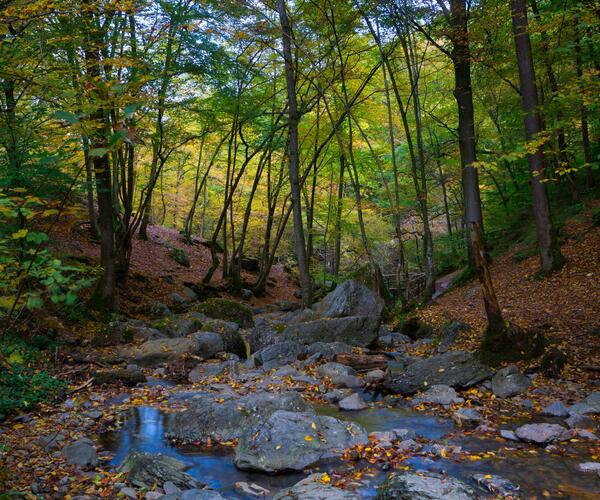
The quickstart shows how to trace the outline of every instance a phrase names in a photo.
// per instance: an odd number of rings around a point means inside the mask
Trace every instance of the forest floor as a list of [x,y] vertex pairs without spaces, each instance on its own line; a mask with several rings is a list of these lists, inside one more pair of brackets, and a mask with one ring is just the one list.
[[[564,425],[564,421],[540,417],[543,408],[558,400],[568,406],[598,390],[600,358],[600,227],[593,226],[587,211],[570,220],[564,231],[563,253],[567,259],[566,267],[549,277],[537,279],[537,256],[516,262],[517,247],[496,259],[491,269],[497,294],[506,318],[526,328],[541,328],[549,341],[566,355],[567,363],[558,380],[539,375],[538,361],[519,363],[520,371],[533,374],[531,386],[514,398],[497,398],[488,383],[457,393],[463,400],[447,405],[413,403],[411,397],[377,397],[363,372],[358,376],[366,385],[361,393],[369,408],[359,412],[341,412],[323,400],[324,391],[338,391],[329,379],[318,374],[318,364],[294,363],[295,376],[277,377],[273,371],[249,372],[242,376],[226,372],[213,378],[208,376],[193,383],[169,380],[168,372],[143,368],[147,382],[131,388],[116,384],[97,386],[89,383],[95,370],[109,368],[111,348],[96,348],[85,342],[75,357],[67,345],[56,352],[54,372],[72,383],[63,398],[0,423],[0,498],[126,498],[157,498],[137,489],[129,489],[124,475],[114,468],[123,451],[137,443],[143,450],[166,452],[198,467],[215,467],[214,488],[232,481],[256,482],[272,491],[288,485],[279,476],[243,475],[231,464],[231,442],[217,447],[209,445],[192,454],[181,453],[166,443],[157,426],[162,416],[186,407],[189,402],[179,396],[207,390],[223,398],[261,392],[297,391],[320,411],[364,424],[369,432],[416,425],[422,431],[413,450],[399,450],[400,442],[388,448],[372,433],[370,446],[354,449],[344,455],[344,465],[320,470],[323,485],[354,489],[369,498],[375,484],[388,469],[400,471],[413,467],[436,471],[443,470],[468,481],[474,472],[482,472],[486,483],[504,475],[521,483],[522,495],[509,488],[495,491],[494,498],[596,498],[600,480],[578,470],[581,462],[600,462],[600,447],[594,435],[572,428],[569,441],[542,447],[532,443],[514,442],[499,436],[500,429],[511,429],[523,423],[547,421]],[[181,290],[184,282],[198,282],[210,259],[209,250],[200,245],[185,245],[179,233],[152,225],[149,242],[135,241],[131,279],[119,293],[124,312],[133,316],[137,306],[154,299],[169,302],[170,295]],[[433,303],[416,311],[420,318],[439,327],[453,320],[465,322],[472,328],[460,334],[450,350],[476,350],[486,322],[477,281],[444,293]],[[88,235],[63,225],[54,239],[59,253],[79,256],[83,261],[97,259],[98,246],[89,242]],[[84,470],[66,462],[60,447],[86,436],[96,442],[100,464]],[[254,306],[294,300],[295,280],[277,264],[266,297],[252,300]],[[446,435],[458,409],[478,409],[484,422],[475,429],[457,426]],[[436,355],[434,342],[416,342],[400,347],[404,353],[421,359]],[[168,244],[186,249],[192,266],[183,267],[170,258]],[[138,415],[135,427],[126,432],[128,419],[143,409],[153,410],[152,418]],[[251,498],[231,484],[226,498]],[[597,416],[587,422],[587,429],[598,430]],[[76,336],[87,329],[79,324]],[[1,494],[3,488],[15,492]]]

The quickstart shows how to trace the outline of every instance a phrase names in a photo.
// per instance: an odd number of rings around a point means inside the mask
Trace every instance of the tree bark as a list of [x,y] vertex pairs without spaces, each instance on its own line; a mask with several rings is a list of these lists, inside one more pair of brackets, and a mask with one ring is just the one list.
[[[526,141],[540,141],[543,130],[538,105],[538,98],[530,39],[528,31],[526,0],[511,0],[512,20],[515,47],[520,79],[520,88],[523,103]],[[533,153],[528,154],[528,159],[531,176],[533,207],[533,212],[537,230],[538,245],[542,271],[547,274],[563,266],[564,260],[557,242],[554,226],[551,217],[547,189],[544,155],[541,144],[537,144]]]
[[289,175],[290,179],[296,254],[298,264],[299,276],[302,294],[302,302],[306,307],[310,307],[312,300],[312,289],[306,250],[302,217],[301,194],[299,175],[299,153],[298,130],[299,117],[297,103],[295,73],[292,51],[293,34],[287,13],[285,0],[277,0],[277,7],[282,33],[283,51],[286,79],[288,107],[289,149]]

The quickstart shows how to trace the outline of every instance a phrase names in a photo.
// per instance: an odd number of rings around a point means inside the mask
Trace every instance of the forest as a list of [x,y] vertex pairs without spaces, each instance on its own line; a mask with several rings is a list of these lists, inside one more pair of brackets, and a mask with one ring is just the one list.
[[0,0],[0,498],[326,499],[391,498],[594,498],[600,487],[600,378],[600,3],[589,0]]

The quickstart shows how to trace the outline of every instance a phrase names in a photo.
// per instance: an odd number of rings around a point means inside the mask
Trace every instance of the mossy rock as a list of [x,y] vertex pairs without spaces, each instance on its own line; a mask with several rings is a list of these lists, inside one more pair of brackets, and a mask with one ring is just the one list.
[[181,265],[185,267],[190,267],[190,262],[189,257],[187,253],[184,249],[173,247],[170,252],[170,257],[176,262]]
[[491,366],[497,366],[506,362],[514,362],[522,360],[527,360],[536,358],[543,354],[546,343],[543,333],[537,330],[527,331],[512,323],[505,322],[501,329],[491,329],[488,325],[478,351],[477,356],[481,361]]
[[99,385],[120,383],[126,386],[132,387],[147,380],[143,373],[139,370],[115,369],[116,370],[102,371],[98,371],[94,373],[94,384]]
[[208,317],[230,321],[237,323],[240,327],[245,328],[253,326],[252,312],[250,308],[238,302],[231,300],[219,298],[211,298],[198,305],[195,309],[196,311],[204,314]]

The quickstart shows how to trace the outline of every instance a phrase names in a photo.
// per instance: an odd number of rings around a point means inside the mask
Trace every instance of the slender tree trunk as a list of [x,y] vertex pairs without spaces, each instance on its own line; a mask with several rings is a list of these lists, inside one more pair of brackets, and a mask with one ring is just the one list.
[[86,198],[88,214],[90,221],[90,235],[93,240],[100,240],[100,234],[94,201],[94,190],[93,167],[93,162],[89,155],[89,141],[87,137],[83,136],[82,140],[83,142],[83,147],[86,176]]
[[452,55],[455,77],[455,85],[454,94],[457,104],[459,124],[459,146],[461,162],[464,209],[464,218],[470,234],[471,254],[481,284],[488,323],[487,331],[496,335],[504,331],[504,322],[492,282],[482,238],[482,216],[478,174],[475,164],[477,160],[475,137],[474,112],[472,93],[470,67],[471,57],[470,53],[467,14],[464,0],[451,0],[451,21],[453,50]]
[[575,43],[576,63],[576,71],[582,95],[582,99],[580,105],[580,116],[581,126],[582,146],[584,157],[584,165],[586,177],[586,185],[588,189],[594,188],[595,182],[592,169],[591,167],[593,159],[591,149],[587,109],[583,98],[584,88],[582,78],[583,80],[583,69],[581,51],[581,44],[576,18],[575,27],[576,39]]
[[345,162],[345,154],[342,152],[340,156],[340,167],[338,181],[336,213],[334,232],[334,248],[333,271],[333,275],[337,277],[340,271],[341,255],[341,225],[343,206],[344,184]]
[[294,63],[292,54],[293,32],[288,18],[285,0],[277,0],[277,8],[281,26],[287,91],[288,107],[289,149],[289,175],[290,179],[296,254],[298,265],[303,304],[308,308],[312,302],[312,289],[306,250],[302,217],[301,194],[299,175],[299,155],[298,126],[299,118],[296,94],[296,83]]
[[[108,152],[99,155],[94,154],[92,160],[95,174],[101,238],[100,253],[100,261],[103,271],[92,297],[92,305],[100,309],[113,310],[117,308],[115,288],[116,287],[114,230],[113,225],[113,209],[111,183],[111,173]],[[91,12],[87,18],[89,25],[86,31],[86,39],[84,49],[85,66],[88,79],[95,84],[92,97],[95,101],[95,109],[89,114],[90,130],[89,136],[91,152],[107,150],[108,142],[108,124],[103,104],[106,98],[98,86],[101,80],[100,67],[101,62],[100,51],[102,39],[97,23]]]
[[[524,111],[525,131],[527,141],[538,141],[543,130],[538,107],[538,99],[533,61],[527,19],[526,0],[511,0],[513,30],[517,60],[520,78],[520,87]],[[537,229],[538,244],[542,271],[548,273],[561,267],[565,261],[558,245],[549,207],[544,159],[544,154],[540,144],[533,153],[528,155],[531,178],[534,217]]]

